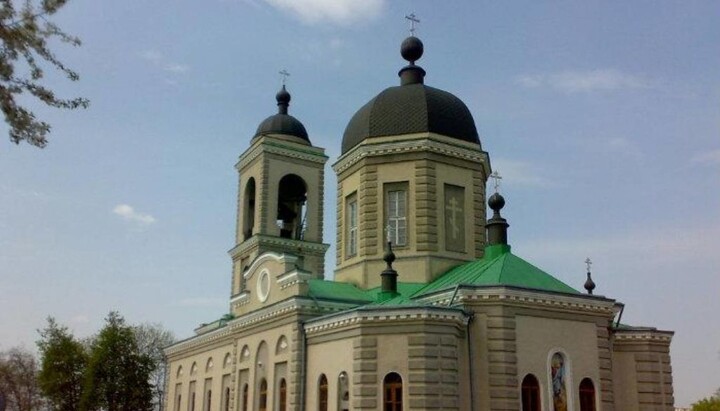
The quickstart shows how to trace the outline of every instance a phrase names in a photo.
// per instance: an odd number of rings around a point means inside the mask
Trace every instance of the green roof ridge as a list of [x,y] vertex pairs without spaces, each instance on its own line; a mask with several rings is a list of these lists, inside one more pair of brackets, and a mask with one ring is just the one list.
[[486,246],[484,258],[478,260],[462,264],[451,269],[415,293],[412,297],[416,297],[453,288],[459,285],[472,286],[509,286],[546,291],[574,294],[579,294],[578,291],[544,271],[512,253],[508,244]]

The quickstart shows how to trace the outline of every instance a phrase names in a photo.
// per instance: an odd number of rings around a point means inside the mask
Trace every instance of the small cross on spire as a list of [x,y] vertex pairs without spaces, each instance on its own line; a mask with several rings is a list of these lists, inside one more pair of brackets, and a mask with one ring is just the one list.
[[591,265],[593,264],[590,258],[586,258],[585,262],[587,269],[588,274],[590,271],[591,273]]
[[502,178],[498,171],[496,169],[490,176],[494,181],[494,188],[496,193],[499,191],[500,181]]
[[405,18],[411,22],[411,26],[410,31],[411,35],[414,36],[416,28],[415,25],[420,23],[420,21],[413,12],[410,14],[405,16]]
[[287,79],[290,75],[290,73],[285,69],[282,70],[278,72],[282,77],[282,86],[285,86],[286,84]]

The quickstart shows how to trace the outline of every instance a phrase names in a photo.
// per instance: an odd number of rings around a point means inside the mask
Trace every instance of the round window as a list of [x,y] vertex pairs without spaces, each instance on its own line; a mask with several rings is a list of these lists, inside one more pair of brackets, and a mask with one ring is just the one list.
[[260,273],[257,282],[257,291],[258,297],[261,302],[265,302],[268,298],[270,287],[270,277],[268,271],[264,270]]

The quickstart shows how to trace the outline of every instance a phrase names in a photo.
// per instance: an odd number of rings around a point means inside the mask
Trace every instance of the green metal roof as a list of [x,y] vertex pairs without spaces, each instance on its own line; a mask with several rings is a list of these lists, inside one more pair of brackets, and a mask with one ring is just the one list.
[[426,286],[426,283],[409,283],[397,282],[397,290],[398,294],[393,296],[387,296],[382,294],[381,287],[378,287],[368,290],[368,294],[372,295],[374,301],[371,305],[400,305],[417,304],[410,300],[412,296],[419,290]]
[[579,294],[578,291],[524,260],[511,253],[509,245],[495,245],[486,247],[485,255],[482,259],[457,266],[416,292],[412,297],[416,297],[453,288],[459,285],[474,286],[511,286],[555,292]]
[[357,288],[355,285],[347,283],[323,280],[315,279],[309,280],[309,295],[313,298],[344,301],[362,303],[368,303],[374,301],[374,296],[370,295],[367,291]]

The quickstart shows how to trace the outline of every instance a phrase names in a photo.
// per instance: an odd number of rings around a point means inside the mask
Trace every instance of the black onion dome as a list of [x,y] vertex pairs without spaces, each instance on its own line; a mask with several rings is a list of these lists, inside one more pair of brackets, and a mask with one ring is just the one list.
[[466,105],[458,98],[450,93],[424,84],[425,71],[414,62],[422,56],[424,48],[422,42],[415,37],[411,36],[403,41],[400,54],[410,63],[400,70],[401,86],[387,88],[357,111],[348,124],[344,132],[341,152],[345,153],[366,139],[377,137],[429,132],[480,145],[479,137],[473,117]]
[[287,113],[289,104],[291,97],[283,84],[283,88],[276,94],[276,98],[278,107],[278,113],[269,117],[262,121],[258,127],[254,137],[267,134],[279,134],[297,137],[306,141],[308,145],[311,145],[307,132],[303,124],[297,119]]
[[344,133],[342,144],[342,154],[368,138],[426,132],[431,132],[479,145],[480,141],[474,120],[468,108],[459,98],[448,92],[422,84],[410,84],[387,88],[356,112],[348,124]]

